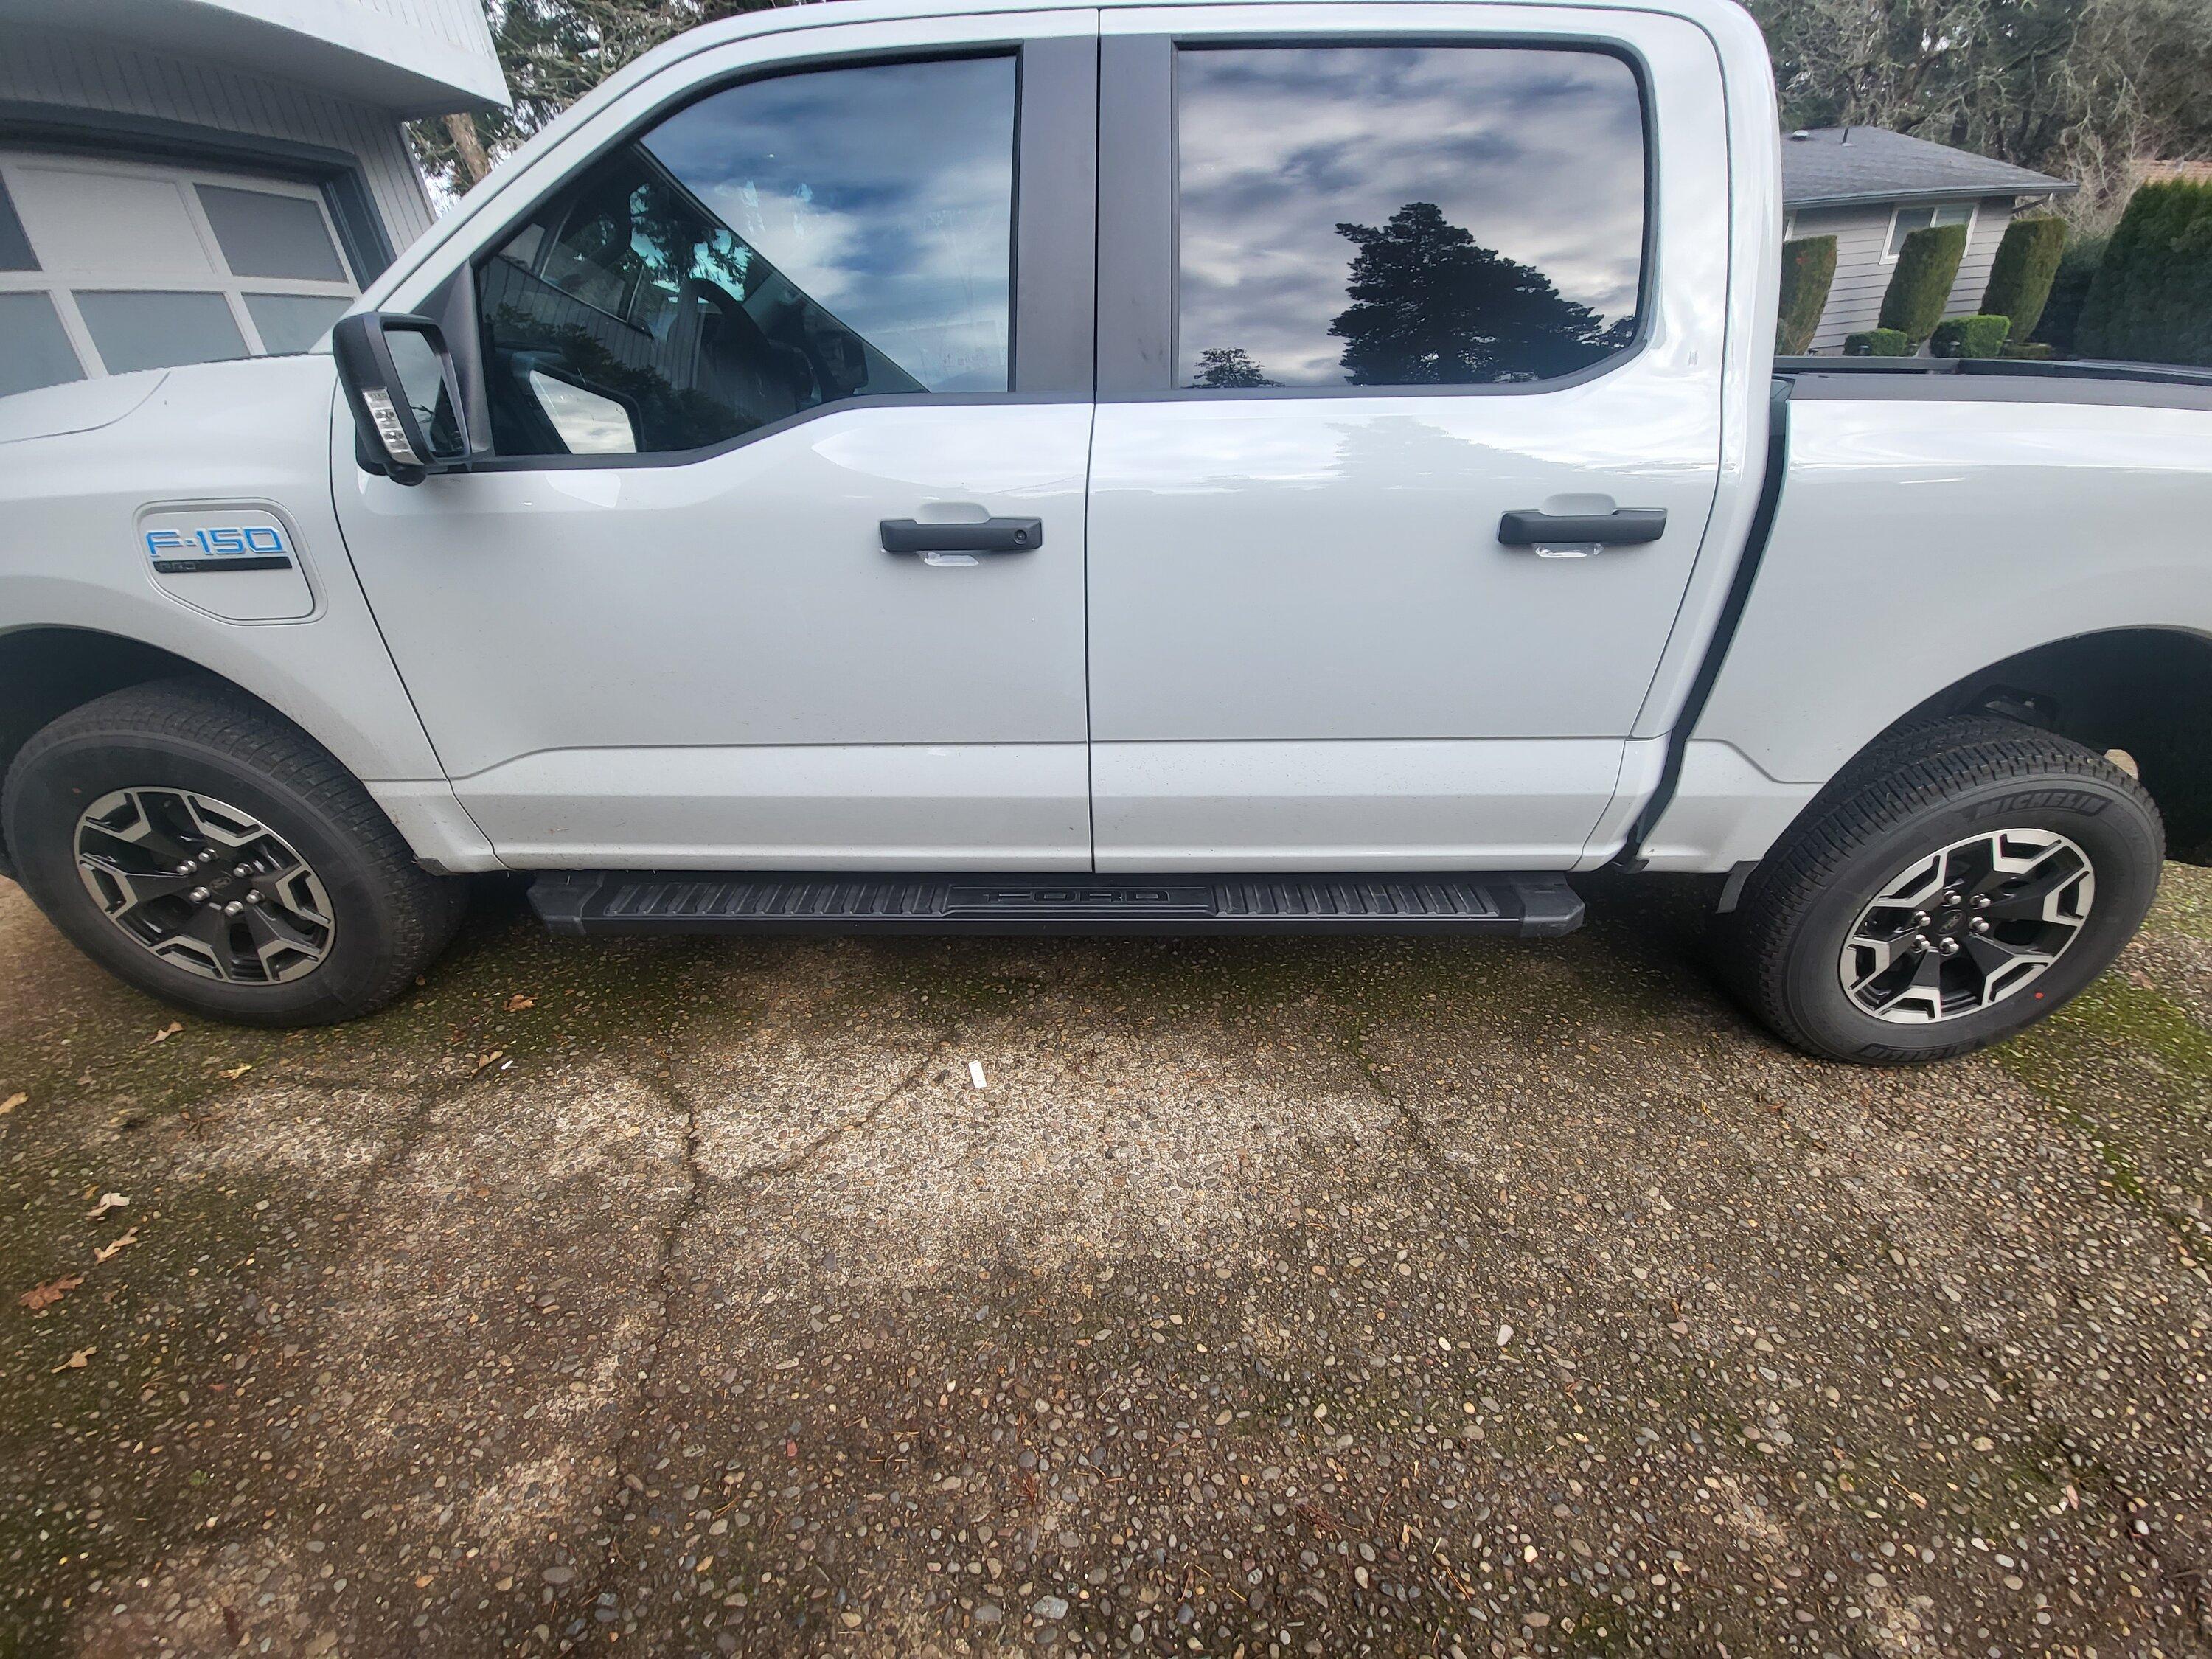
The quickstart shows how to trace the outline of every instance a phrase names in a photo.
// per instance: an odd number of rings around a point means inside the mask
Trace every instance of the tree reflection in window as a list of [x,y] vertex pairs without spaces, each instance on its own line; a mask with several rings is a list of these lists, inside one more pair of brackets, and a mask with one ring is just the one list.
[[1382,228],[1340,222],[1335,229],[1358,248],[1346,280],[1350,304],[1329,325],[1330,334],[1346,341],[1340,362],[1349,384],[1362,386],[1471,384],[1551,379],[1588,367],[1621,346],[1633,331],[1631,317],[1608,324],[1589,307],[1565,298],[1541,272],[1478,244],[1468,229],[1449,223],[1436,204],[1413,201],[1399,209]]

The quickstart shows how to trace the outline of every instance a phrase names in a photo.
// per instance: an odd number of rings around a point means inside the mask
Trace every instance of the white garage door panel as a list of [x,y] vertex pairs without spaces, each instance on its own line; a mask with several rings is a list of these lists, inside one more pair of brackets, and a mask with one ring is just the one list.
[[212,278],[217,271],[177,179],[57,165],[21,164],[9,169],[9,191],[42,268],[72,283],[88,279],[106,285],[133,278]]
[[81,378],[234,357],[307,350],[358,294],[319,189],[296,181],[106,156],[0,150],[0,396]]

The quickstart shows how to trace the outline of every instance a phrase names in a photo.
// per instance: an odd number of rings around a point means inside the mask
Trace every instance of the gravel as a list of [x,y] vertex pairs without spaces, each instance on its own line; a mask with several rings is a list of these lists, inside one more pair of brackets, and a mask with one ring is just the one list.
[[11,1274],[0,1349],[0,1654],[2199,1654],[2212,1647],[2212,878],[2176,866],[2148,933],[2084,1000],[2006,1049],[1938,1069],[1873,1073],[1785,1052],[1716,994],[1697,964],[1691,895],[1660,882],[1597,884],[1585,933],[1542,945],[1399,941],[556,942],[498,895],[416,994],[374,1019],[323,1032],[252,1033],[172,1016],[77,959],[12,888],[0,888],[0,1257]]

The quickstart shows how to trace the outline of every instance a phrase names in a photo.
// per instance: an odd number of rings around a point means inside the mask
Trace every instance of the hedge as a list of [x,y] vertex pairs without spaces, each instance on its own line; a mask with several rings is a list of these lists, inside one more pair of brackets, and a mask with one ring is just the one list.
[[1917,343],[1899,330],[1879,328],[1875,330],[1848,335],[1844,345],[1844,355],[1853,356],[1911,356],[1917,353]]
[[1781,294],[1776,349],[1778,355],[1796,356],[1808,352],[1825,312],[1837,265],[1837,237],[1829,235],[1791,240],[1783,246]]
[[2072,242],[2063,252],[2045,311],[2034,333],[2035,340],[2051,345],[2057,353],[2069,355],[2074,351],[2078,325],[2087,295],[2100,268],[2109,241],[2109,236],[2096,236]]
[[1935,356],[1951,358],[1990,358],[1999,356],[2011,327],[2011,319],[2002,315],[1984,313],[1946,319],[1938,325],[1932,337],[1931,351]]
[[1996,255],[1983,306],[1984,313],[2010,317],[2014,337],[2025,340],[2032,335],[2044,311],[2065,250],[2067,229],[2064,221],[2048,215],[2017,218],[2008,227]]
[[2049,361],[2054,356],[2054,349],[2050,344],[2041,342],[2019,342],[2008,341],[2002,349],[2001,356],[2008,359],[2034,361]]
[[2112,239],[2083,307],[2075,346],[2081,356],[2212,366],[2212,184],[2177,181],[2146,184],[2136,190]]
[[1881,327],[1902,332],[1916,343],[1926,340],[1942,319],[1966,246],[1966,225],[1930,226],[1911,233],[1906,238],[1881,305],[1879,319]]

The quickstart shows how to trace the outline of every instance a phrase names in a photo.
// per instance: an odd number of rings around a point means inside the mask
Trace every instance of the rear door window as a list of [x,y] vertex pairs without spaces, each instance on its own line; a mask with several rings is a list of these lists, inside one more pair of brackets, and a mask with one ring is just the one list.
[[1188,46],[1176,54],[1179,276],[1176,326],[1182,385],[1196,387],[1419,386],[1541,381],[1585,370],[1627,349],[1636,337],[1644,270],[1646,164],[1643,102],[1636,75],[1626,62],[1602,52],[1480,46]]
[[480,270],[479,297],[495,446],[511,457],[666,452],[711,447],[822,404],[874,395],[1006,392],[1009,382],[1016,60],[1012,55],[842,67],[737,84],[688,106],[600,161],[508,238]]

